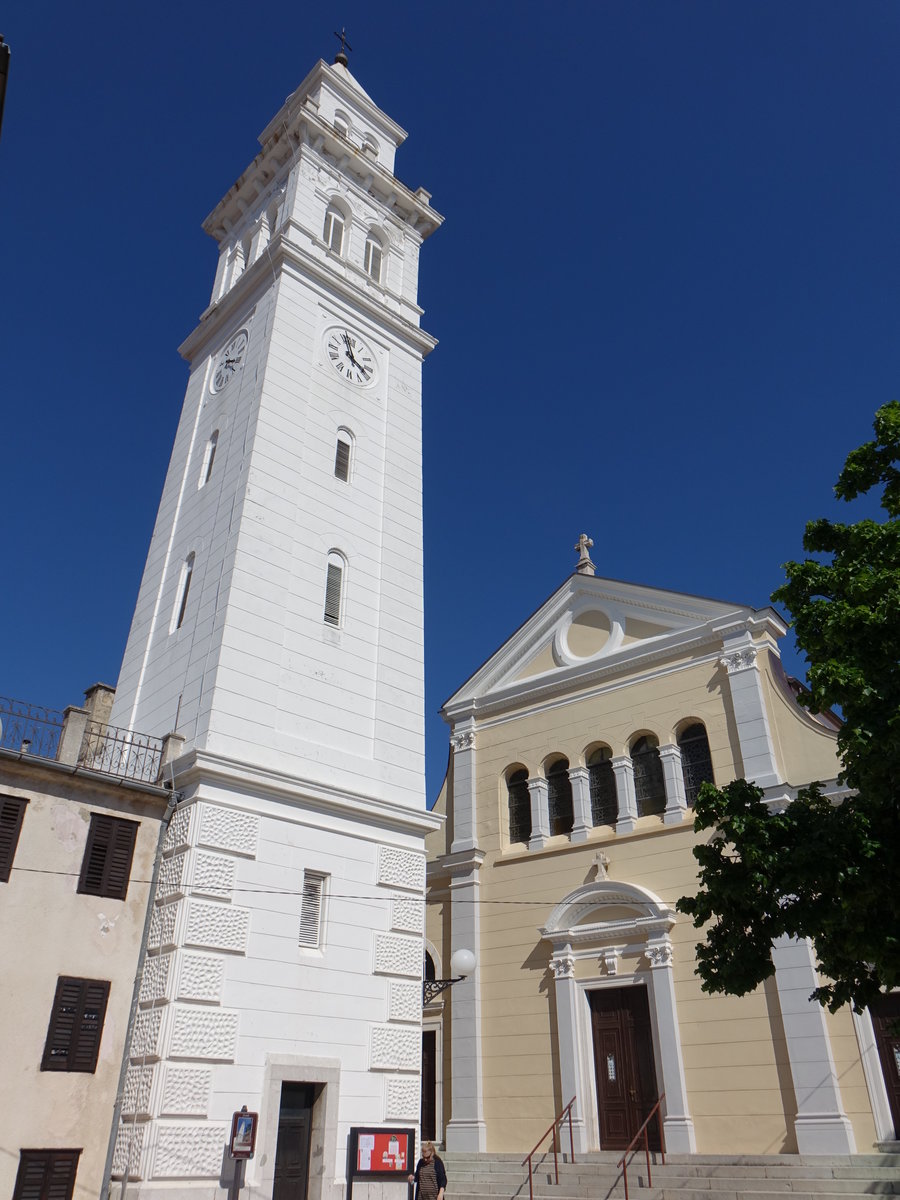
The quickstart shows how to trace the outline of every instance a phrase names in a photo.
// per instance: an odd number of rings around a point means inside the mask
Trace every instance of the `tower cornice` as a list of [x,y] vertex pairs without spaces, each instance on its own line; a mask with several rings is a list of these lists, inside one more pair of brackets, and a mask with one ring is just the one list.
[[[307,95],[301,95],[305,85],[301,85],[260,137],[264,147],[203,222],[203,230],[218,241],[224,240],[262,195],[285,178],[296,161],[303,144],[327,156],[397,219],[410,226],[424,239],[437,229],[445,219],[430,205],[430,195],[423,187],[413,191],[318,115],[316,102]],[[390,120],[382,113],[383,121]]]
[[383,302],[370,298],[362,288],[337,274],[327,265],[280,234],[268,246],[268,252],[253,263],[230,290],[206,309],[200,316],[199,323],[178,348],[180,354],[188,363],[194,361],[198,354],[206,349],[207,343],[222,336],[239,312],[246,311],[248,296],[262,289],[273,274],[277,277],[285,268],[318,283],[358,311],[364,313],[378,326],[388,331],[396,338],[425,356],[438,344],[437,339],[413,322],[386,308]]

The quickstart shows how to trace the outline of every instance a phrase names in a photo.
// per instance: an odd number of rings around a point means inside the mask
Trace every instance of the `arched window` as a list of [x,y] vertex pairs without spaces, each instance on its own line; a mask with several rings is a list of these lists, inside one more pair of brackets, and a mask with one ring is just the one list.
[[341,625],[343,613],[344,559],[339,553],[333,551],[328,554],[325,594],[324,613],[324,618],[325,623],[335,626]]
[[370,233],[367,237],[365,245],[364,268],[367,275],[377,283],[381,283],[383,263],[383,250],[381,242],[376,235]]
[[710,751],[707,734],[703,724],[698,722],[688,726],[678,735],[677,742],[681,751],[686,800],[689,807],[693,806],[703,782],[714,782]]
[[378,155],[378,143],[371,133],[367,133],[363,135],[362,148],[363,152],[373,159],[377,159]]
[[424,952],[423,976],[424,980],[433,981],[436,979],[436,974],[434,960],[428,951]]
[[592,821],[593,826],[608,825],[615,825],[618,817],[618,802],[616,780],[611,761],[612,753],[608,747],[602,747],[592,752],[588,759],[589,781]]
[[323,239],[328,247],[338,255],[342,254],[345,223],[344,214],[333,205],[326,210],[323,232]]
[[195,555],[192,551],[185,560],[182,566],[176,605],[173,615],[172,631],[179,629],[182,625],[185,617],[195,560]]
[[529,772],[523,768],[509,773],[507,777],[509,821],[509,843],[528,843],[532,830],[530,795],[527,784]]
[[349,121],[344,113],[338,111],[335,115],[333,125],[336,133],[345,138],[349,138]]
[[211,476],[218,442],[219,431],[215,430],[210,437],[207,443],[205,450],[198,483],[198,489],[203,487],[209,480]]
[[666,806],[666,798],[663,771],[659,753],[657,740],[650,734],[638,738],[631,747],[631,756],[634,768],[634,781],[638,815],[642,816],[662,813]]
[[570,833],[574,824],[574,812],[571,782],[568,774],[569,762],[564,758],[553,763],[547,771],[550,836]]
[[353,438],[346,429],[339,429],[336,442],[334,469],[334,476],[338,479],[345,482],[349,481],[350,474]]

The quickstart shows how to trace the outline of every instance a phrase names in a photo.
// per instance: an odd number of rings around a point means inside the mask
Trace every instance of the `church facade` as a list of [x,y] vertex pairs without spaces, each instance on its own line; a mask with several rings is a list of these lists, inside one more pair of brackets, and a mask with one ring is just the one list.
[[180,350],[191,367],[187,391],[115,697],[113,724],[183,737],[183,751],[169,766],[180,803],[167,830],[113,1164],[114,1193],[174,1200],[236,1185],[227,1145],[233,1112],[258,1113],[256,1156],[246,1164],[245,1184],[263,1196],[308,1180],[311,1200],[330,1197],[344,1188],[349,1127],[417,1122],[419,1103],[424,836],[440,822],[425,807],[422,582],[421,365],[435,340],[421,328],[417,296],[418,250],[441,221],[424,190],[411,191],[394,176],[394,155],[406,133],[359,87],[342,53],[332,66],[320,61],[260,135],[261,151],[204,223],[221,250],[211,303]]
[[427,949],[439,978],[460,946],[475,951],[478,968],[425,1010],[427,1120],[450,1149],[527,1152],[572,1099],[575,1150],[624,1149],[660,1096],[666,1148],[675,1152],[849,1154],[892,1140],[900,1123],[900,1098],[886,1022],[898,1007],[832,1015],[808,998],[818,982],[809,945],[786,940],[774,947],[775,976],[745,998],[705,995],[693,968],[698,933],[674,905],[697,886],[693,800],[703,780],[753,779],[773,806],[788,804],[800,786],[819,779],[837,799],[836,718],[803,710],[781,665],[778,643],[787,630],[777,613],[596,577],[584,535],[578,569],[444,705],[452,749],[448,776],[437,806],[447,825],[429,836]]

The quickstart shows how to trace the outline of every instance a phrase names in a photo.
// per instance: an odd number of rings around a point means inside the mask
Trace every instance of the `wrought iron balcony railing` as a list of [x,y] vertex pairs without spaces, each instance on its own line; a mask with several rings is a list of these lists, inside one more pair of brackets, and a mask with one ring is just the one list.
[[41,758],[56,759],[64,723],[64,714],[59,711],[0,696],[0,749],[30,754]]
[[0,748],[36,758],[63,761],[108,776],[148,783],[157,783],[163,752],[163,739],[119,728],[89,719],[85,709],[70,709],[65,713],[0,696]]

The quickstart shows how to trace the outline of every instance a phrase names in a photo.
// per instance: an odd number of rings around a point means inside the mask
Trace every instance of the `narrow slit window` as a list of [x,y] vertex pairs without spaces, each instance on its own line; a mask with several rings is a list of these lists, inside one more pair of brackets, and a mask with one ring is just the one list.
[[215,457],[216,453],[219,431],[215,430],[208,441],[205,451],[200,476],[198,487],[201,488],[208,482],[212,474]]
[[324,622],[334,626],[340,626],[342,616],[343,580],[344,569],[342,559],[335,553],[329,555],[327,567],[324,613]]
[[319,949],[322,943],[322,925],[324,892],[327,876],[318,872],[304,871],[301,898],[299,942],[300,947]]
[[349,481],[351,457],[351,441],[349,435],[342,431],[338,435],[336,443],[334,467],[334,476],[338,479],[345,482]]
[[328,247],[339,256],[342,252],[344,229],[344,220],[342,215],[337,209],[330,207],[326,212],[323,233],[323,239]]
[[380,284],[382,275],[383,255],[382,245],[374,235],[368,235],[365,245],[364,266],[365,273],[376,282]]
[[195,555],[192,551],[183,564],[179,590],[179,597],[176,609],[176,617],[173,627],[173,631],[181,628],[185,617],[195,559]]

